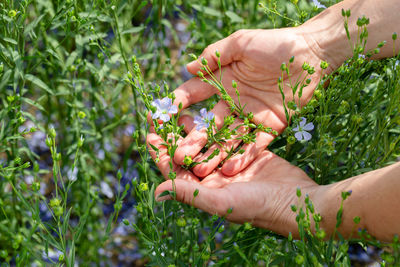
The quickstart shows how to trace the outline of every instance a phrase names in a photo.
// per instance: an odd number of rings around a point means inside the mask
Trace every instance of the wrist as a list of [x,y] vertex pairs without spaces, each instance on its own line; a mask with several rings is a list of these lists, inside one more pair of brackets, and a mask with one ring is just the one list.
[[[323,228],[329,238],[339,232],[344,238],[357,237],[357,228],[365,229],[365,214],[363,214],[364,209],[362,206],[362,201],[358,196],[359,189],[358,186],[351,183],[352,179],[348,179],[341,182],[320,186],[313,197],[314,197],[314,201],[317,211],[321,214],[322,220],[320,224],[320,228]],[[340,221],[340,225],[336,228],[338,222],[337,215],[341,207],[343,201],[342,213]],[[341,194],[344,192],[350,192],[350,194],[344,201]],[[361,223],[355,225],[354,218],[359,216],[361,219]],[[356,194],[351,193],[356,191]],[[338,236],[334,236],[335,239]]]
[[336,8],[331,8],[329,11],[327,10],[298,27],[299,34],[303,37],[313,52],[315,54],[322,60],[327,61],[329,65],[328,71],[330,72],[338,68],[348,58],[352,56],[352,50],[349,44],[344,26],[344,19],[341,14],[341,11]]

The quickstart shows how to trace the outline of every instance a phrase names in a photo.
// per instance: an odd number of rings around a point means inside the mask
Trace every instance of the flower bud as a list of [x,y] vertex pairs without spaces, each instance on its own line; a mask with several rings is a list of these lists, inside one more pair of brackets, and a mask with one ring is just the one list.
[[53,142],[51,138],[49,137],[47,137],[45,141],[46,144],[49,148],[52,147]]
[[78,116],[80,119],[84,119],[86,116],[85,112],[81,111],[78,112]]
[[144,212],[143,211],[143,205],[144,204],[140,203],[136,206],[136,210],[140,213]]
[[219,58],[220,58],[221,55],[219,51],[217,49],[215,52],[216,57]]
[[316,236],[317,238],[321,240],[323,240],[325,238],[326,234],[324,230],[323,229],[319,229],[318,231],[317,229]]
[[301,189],[298,187],[297,186],[296,193],[297,197],[301,197]]
[[33,183],[32,183],[31,187],[34,192],[38,192],[40,189],[40,182],[35,182]]
[[81,136],[80,139],[79,138],[77,144],[78,148],[81,148],[83,146],[84,140],[83,136]]
[[286,71],[287,69],[286,63],[283,62],[280,67],[280,68],[282,71]]
[[296,264],[301,265],[302,265],[304,261],[304,257],[302,255],[298,254],[297,254],[295,258],[295,260]]
[[291,209],[294,213],[295,211],[296,213],[297,209],[296,205],[291,205]]
[[184,160],[184,164],[188,166],[192,164],[193,161],[191,157],[186,155],[185,154]]
[[208,61],[203,57],[202,56],[201,61],[202,65],[206,66],[208,63]]
[[49,131],[49,135],[51,138],[55,138],[56,136],[56,132],[54,128],[51,128]]
[[148,183],[140,183],[139,186],[139,190],[140,192],[144,192],[149,190]]
[[234,80],[232,80],[232,86],[235,90],[237,87],[237,82]]
[[120,211],[122,208],[122,201],[117,201],[114,205],[114,210],[116,211]]
[[53,209],[55,216],[56,216],[58,217],[63,215],[63,207],[59,206],[58,206]]
[[61,202],[61,200],[57,198],[52,198],[54,199],[51,199],[49,205],[51,205],[49,206],[53,208],[59,206],[60,206]]
[[14,18],[17,14],[18,13],[14,10],[9,10],[8,15],[9,17]]
[[20,165],[22,163],[22,159],[18,156],[14,159],[14,161],[16,165]]
[[192,60],[197,60],[197,56],[195,54],[191,53],[189,55],[190,58],[191,56]]
[[294,101],[290,101],[287,103],[287,107],[292,110],[296,110],[297,106]]
[[177,226],[181,227],[185,227],[186,225],[186,221],[183,217],[179,217],[181,218],[178,218],[176,222]]
[[386,41],[381,41],[383,42],[378,43],[377,47],[380,48],[382,48],[386,43]]
[[314,91],[314,96],[318,99],[320,99],[322,97],[322,93],[321,90],[318,89]]
[[[395,31],[392,35],[392,39],[394,42],[397,38],[397,34]],[[1,72],[1,71],[0,70],[0,72]]]
[[296,140],[297,139],[293,136],[289,136],[287,139],[287,143],[290,144],[294,144]]
[[326,69],[329,65],[329,63],[325,61],[321,61],[320,65],[321,69]]

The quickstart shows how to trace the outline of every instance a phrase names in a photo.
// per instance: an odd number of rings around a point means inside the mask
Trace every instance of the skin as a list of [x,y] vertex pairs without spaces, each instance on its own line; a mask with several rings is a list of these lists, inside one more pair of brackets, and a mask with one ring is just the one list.
[[[354,216],[361,216],[361,223],[356,227],[366,229],[370,234],[383,241],[390,241],[394,234],[400,234],[400,203],[397,195],[400,188],[400,163],[367,173],[333,184],[321,186],[312,181],[303,171],[265,149],[275,136],[259,133],[255,144],[245,145],[245,153],[231,158],[219,169],[215,169],[224,156],[223,154],[211,162],[199,165],[191,172],[179,167],[186,154],[200,159],[205,156],[198,153],[207,141],[205,131],[196,131],[190,117],[182,117],[188,136],[180,141],[174,159],[177,177],[175,181],[176,199],[187,204],[191,204],[212,214],[225,215],[228,208],[233,208],[233,212],[226,217],[233,222],[251,222],[256,226],[267,228],[283,235],[293,234],[298,236],[295,215],[290,209],[290,205],[297,204],[296,189],[301,188],[303,195],[308,194],[322,217],[321,227],[327,232],[328,236],[332,234],[336,223],[336,213],[341,203],[341,192],[352,190],[352,194],[345,202],[342,224],[338,231],[345,237],[355,236],[355,229],[353,221]],[[242,103],[246,104],[248,108],[245,112],[254,112],[254,121],[282,132],[287,125],[280,93],[277,87],[277,80],[281,73],[280,66],[282,62],[287,62],[292,55],[296,58],[290,68],[292,75],[284,79],[284,85],[297,79],[301,72],[301,67],[304,61],[315,67],[316,71],[309,86],[305,88],[300,103],[304,104],[308,102],[323,70],[318,67],[322,59],[329,62],[331,66],[325,71],[330,72],[342,64],[344,60],[352,55],[352,50],[346,37],[341,9],[351,9],[352,14],[349,20],[349,28],[352,44],[357,39],[356,19],[364,15],[370,19],[369,34],[366,50],[374,49],[379,42],[386,40],[386,44],[375,58],[389,57],[393,55],[393,43],[391,36],[393,32],[400,32],[400,5],[394,0],[347,0],[331,7],[299,27],[273,30],[242,30],[206,48],[201,56],[207,59],[212,70],[217,70],[215,50],[220,52],[224,75],[223,83],[233,98],[235,94],[230,85],[232,80],[237,81]],[[176,99],[175,104],[182,103],[184,108],[208,98],[216,93],[216,89],[194,77],[175,90]],[[160,149],[160,159],[157,164],[163,175],[167,177],[169,170],[169,157],[158,136],[149,133],[147,141]],[[227,115],[226,103],[220,102],[214,108],[217,125],[221,125],[223,117]],[[172,182],[168,180],[158,186],[155,192],[156,197],[166,190],[173,190]],[[199,61],[188,63],[187,69],[194,74],[200,69]],[[290,89],[286,86],[284,90],[288,100],[292,99]],[[199,188],[199,194],[193,201],[193,192]],[[398,53],[400,46],[400,40],[394,46]],[[160,201],[167,200],[168,196],[156,199]],[[151,155],[155,159],[155,152],[150,148]],[[233,141],[228,144],[234,146],[239,145]]]

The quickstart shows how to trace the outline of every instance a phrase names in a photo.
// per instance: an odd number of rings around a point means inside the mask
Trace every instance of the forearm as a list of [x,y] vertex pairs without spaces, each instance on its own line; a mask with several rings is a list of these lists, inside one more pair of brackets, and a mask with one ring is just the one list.
[[[373,0],[346,0],[327,9],[298,28],[319,56],[324,60],[329,60],[333,70],[338,67],[348,58],[352,56],[353,52],[349,44],[344,26],[344,20],[341,10],[351,10],[351,14],[348,24],[352,46],[356,43],[358,36],[358,26],[356,25],[357,19],[364,16],[370,20],[367,29],[369,33],[366,46],[366,51],[376,48],[379,42],[386,41],[386,45],[380,49],[380,53],[375,57],[380,58],[393,56],[393,44],[392,35],[395,31],[400,34],[400,5],[398,0],[383,0],[379,1]],[[400,40],[396,40],[396,52],[398,52],[400,47]]]
[[[367,230],[369,234],[383,241],[391,241],[395,234],[400,234],[400,202],[399,198],[400,186],[400,162],[390,166],[373,171],[333,184],[320,187],[314,194],[310,196],[314,201],[317,209],[321,214],[323,219],[321,226],[330,234],[332,234],[336,224],[336,214],[339,209],[341,201],[341,192],[352,190],[352,194],[344,201],[342,223],[338,230],[344,237],[357,237],[357,233],[352,232],[358,230],[359,228]],[[357,216],[361,218],[360,224],[355,226],[353,219]]]

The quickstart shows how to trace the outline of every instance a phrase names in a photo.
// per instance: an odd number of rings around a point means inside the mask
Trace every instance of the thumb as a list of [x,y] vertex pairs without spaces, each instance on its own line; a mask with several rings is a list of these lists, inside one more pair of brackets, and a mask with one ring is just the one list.
[[206,59],[208,63],[209,68],[213,71],[218,68],[218,58],[216,54],[216,50],[220,55],[221,65],[223,66],[231,63],[239,58],[241,53],[238,40],[240,35],[244,31],[238,31],[233,34],[219,41],[208,46],[202,53],[198,59],[191,62],[187,64],[187,69],[191,74],[196,75],[198,71],[200,71],[202,66],[201,62],[202,58]]
[[[220,216],[225,215],[230,207],[227,196],[224,189],[214,188],[209,188],[204,186],[197,182],[190,181],[181,179],[175,179],[174,181],[175,185],[176,199],[178,201],[195,207],[205,211],[211,214],[216,214]],[[173,191],[173,180],[167,180],[158,186],[155,191],[155,196],[157,201],[173,200],[171,195],[164,196],[160,196],[163,192],[168,191]]]

